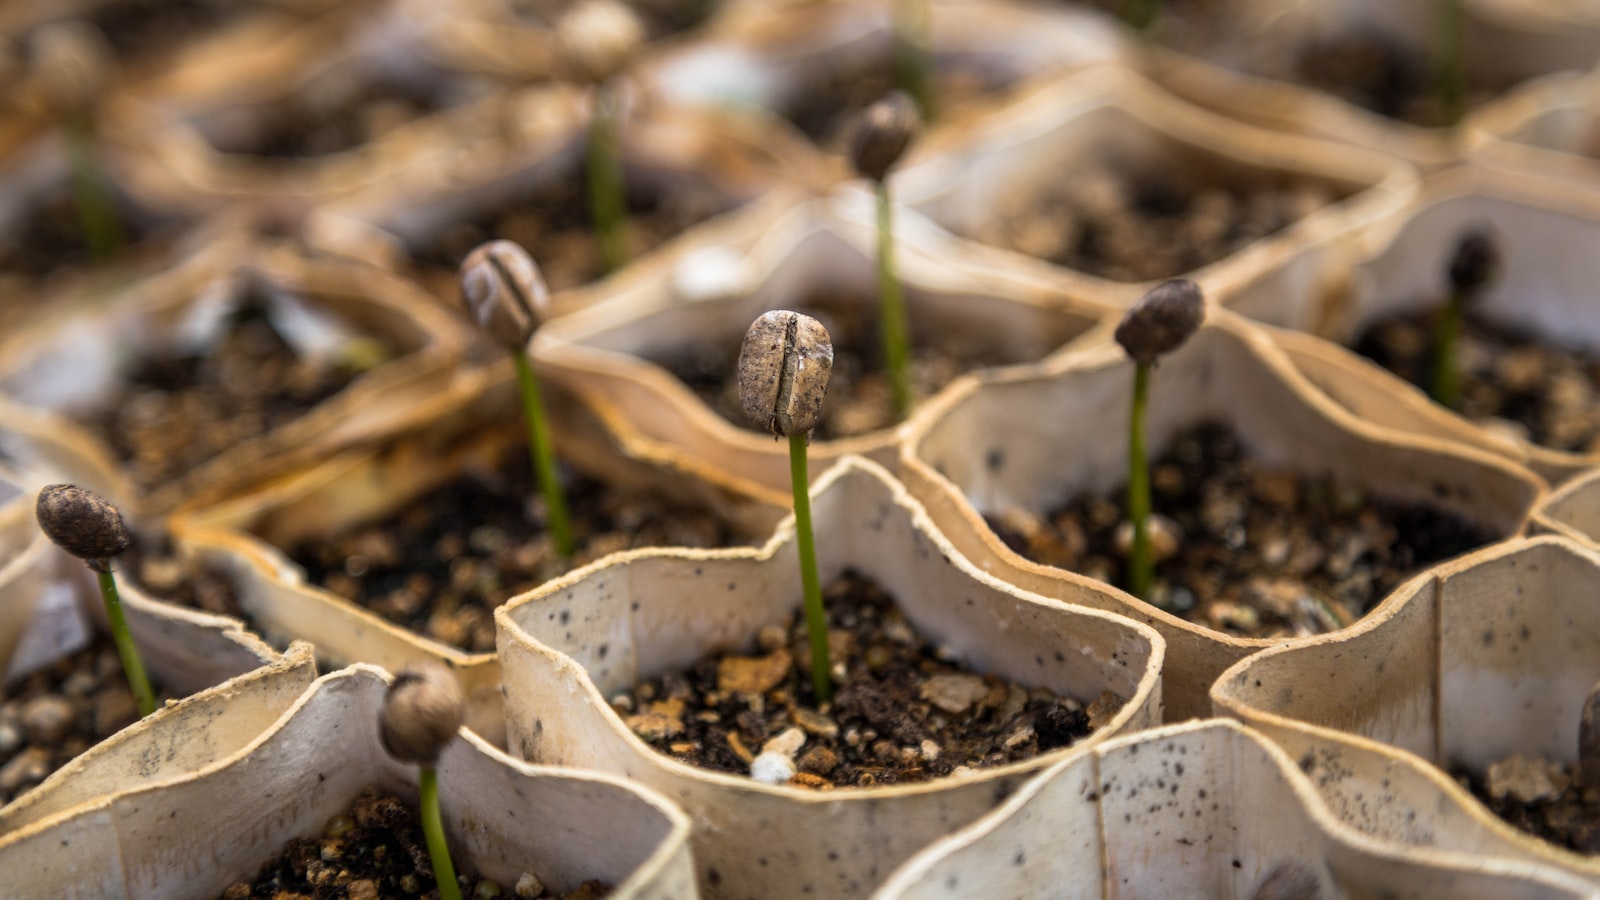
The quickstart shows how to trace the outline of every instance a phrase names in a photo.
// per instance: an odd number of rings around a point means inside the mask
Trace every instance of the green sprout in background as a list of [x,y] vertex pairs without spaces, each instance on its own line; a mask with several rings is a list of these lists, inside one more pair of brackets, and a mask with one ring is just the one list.
[[913,98],[925,121],[932,121],[938,116],[938,100],[930,46],[931,14],[928,0],[894,0],[892,12],[892,31],[894,84]]
[[1461,377],[1458,346],[1465,315],[1497,277],[1500,265],[1499,254],[1494,237],[1487,228],[1472,228],[1460,235],[1447,269],[1449,294],[1436,319],[1433,349],[1433,368],[1430,392],[1436,403],[1454,409],[1460,401]]
[[560,19],[555,32],[573,74],[592,85],[592,109],[586,148],[586,177],[602,272],[609,274],[626,264],[628,253],[625,228],[626,210],[618,131],[624,105],[620,75],[645,37],[644,28],[632,10],[614,0],[581,0]]
[[1118,14],[1129,27],[1139,32],[1148,34],[1157,19],[1160,10],[1161,0],[1118,0],[1117,7]]
[[529,449],[534,473],[546,506],[547,529],[559,555],[570,561],[576,548],[567,502],[558,479],[553,445],[545,415],[538,382],[527,352],[527,344],[548,313],[549,293],[538,266],[523,248],[511,241],[495,240],[476,247],[460,266],[461,291],[465,305],[478,324],[509,353],[516,367],[529,437]]
[[810,433],[819,419],[833,360],[832,344],[826,329],[816,319],[792,311],[776,310],[761,315],[745,334],[737,366],[737,380],[742,406],[753,423],[789,440],[796,537],[804,596],[804,609],[810,645],[813,688],[818,707],[830,703],[832,691],[826,617],[822,600],[810,511],[807,448]]
[[875,184],[877,215],[878,279],[880,298],[881,333],[885,369],[889,378],[896,420],[904,420],[909,413],[913,402],[909,363],[909,332],[902,287],[895,271],[891,197],[887,180],[891,170],[901,158],[919,130],[921,123],[916,104],[909,95],[896,90],[864,111],[852,134],[849,157],[857,172]]
[[42,27],[33,39],[34,66],[45,96],[59,119],[70,168],[74,201],[81,229],[92,258],[102,262],[115,254],[124,242],[102,163],[96,121],[97,101],[106,87],[113,53],[103,34],[91,25],[79,20],[65,20]]
[[1436,0],[1436,42],[1433,79],[1440,127],[1455,129],[1465,114],[1466,76],[1466,14],[1463,0]]
[[113,504],[93,492],[69,484],[54,484],[41,489],[36,504],[36,516],[42,531],[64,551],[83,560],[97,573],[112,637],[141,717],[150,715],[156,708],[155,696],[136,644],[128,627],[110,561],[129,547],[130,536],[119,512]]
[[462,726],[465,714],[465,695],[453,674],[440,662],[427,660],[409,665],[395,677],[386,694],[379,721],[379,736],[384,749],[394,759],[419,766],[419,809],[421,823],[439,895],[444,900],[460,900],[461,893],[445,836],[439,803],[437,767],[440,756]]
[[1148,599],[1153,578],[1153,566],[1149,533],[1151,506],[1149,464],[1146,452],[1145,422],[1151,372],[1160,358],[1181,346],[1198,328],[1204,317],[1204,299],[1199,287],[1193,281],[1174,279],[1156,286],[1126,313],[1116,329],[1115,338],[1135,364],[1134,384],[1129,423],[1129,461],[1127,515],[1134,532],[1128,563],[1127,589],[1140,599]]

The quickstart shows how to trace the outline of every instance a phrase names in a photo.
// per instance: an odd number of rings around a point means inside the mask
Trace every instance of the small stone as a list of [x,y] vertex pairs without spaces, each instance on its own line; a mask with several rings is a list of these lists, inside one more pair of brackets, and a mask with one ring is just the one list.
[[957,673],[935,675],[924,682],[920,689],[920,697],[947,713],[956,714],[964,712],[988,696],[989,689],[983,678],[973,674]]
[[786,628],[779,625],[767,625],[758,630],[756,638],[758,648],[764,653],[770,654],[786,647],[788,641]]
[[1260,625],[1260,614],[1255,608],[1246,605],[1229,601],[1215,601],[1206,608],[1206,615],[1212,627],[1221,630],[1229,630],[1244,634],[1254,634]]
[[790,756],[781,753],[763,752],[757,756],[751,764],[750,771],[752,779],[761,783],[775,785],[787,783],[798,771],[795,763]]
[[58,696],[46,695],[29,700],[22,708],[20,717],[23,729],[30,742],[36,744],[55,744],[64,739],[71,731],[76,717],[72,705]]
[[920,743],[918,750],[922,759],[927,762],[933,762],[939,757],[942,748],[934,740],[926,739]]
[[798,728],[792,727],[769,739],[762,747],[762,754],[774,753],[792,758],[806,742],[805,732]]
[[1030,726],[1023,726],[1012,733],[1005,738],[1002,745],[1005,750],[1012,751],[1034,739],[1036,731]]
[[810,748],[800,758],[798,762],[799,770],[826,776],[832,773],[837,767],[839,763],[838,755],[831,749],[823,745],[817,745]]
[[788,649],[781,648],[764,657],[725,657],[717,664],[718,691],[740,694],[763,694],[782,683],[786,678],[793,661]]
[[632,697],[626,693],[619,693],[611,698],[609,702],[611,708],[621,714],[631,713],[634,708],[634,702]]
[[[1172,520],[1159,514],[1151,514],[1147,520],[1147,531],[1150,543],[1151,557],[1153,563],[1158,563],[1173,556],[1178,550],[1182,531],[1180,526]],[[1133,539],[1133,527],[1131,522],[1125,521],[1118,526],[1113,539],[1116,552],[1125,559],[1131,551]]]
[[13,795],[19,792],[22,788],[42,781],[50,772],[50,756],[44,748],[36,747],[28,747],[0,768],[0,792]]
[[514,892],[518,898],[536,898],[545,891],[541,881],[531,873],[523,873],[518,879],[514,888]]
[[482,880],[475,885],[472,894],[473,900],[495,900],[503,895],[503,891],[499,884],[491,880]]
[[0,721],[0,755],[8,755],[14,752],[23,744],[23,734],[20,725],[9,721]]
[[1521,803],[1529,804],[1547,802],[1558,797],[1567,786],[1568,778],[1561,766],[1547,759],[1535,759],[1518,754],[1492,764],[1486,774],[1486,791],[1493,799],[1502,800],[1509,797]]
[[838,736],[839,730],[837,723],[827,716],[804,707],[796,707],[791,712],[791,718],[795,724],[808,733],[829,741]]

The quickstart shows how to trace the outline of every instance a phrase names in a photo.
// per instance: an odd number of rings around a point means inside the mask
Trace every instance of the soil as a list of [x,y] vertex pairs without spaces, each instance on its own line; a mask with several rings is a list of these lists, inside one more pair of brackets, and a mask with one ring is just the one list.
[[[469,217],[458,217],[447,226],[412,243],[408,248],[421,278],[435,296],[454,299],[459,296],[459,263],[475,246],[491,239],[509,239],[521,245],[538,262],[549,289],[556,292],[588,284],[604,275],[595,239],[586,176],[577,169],[543,181],[537,186],[506,190],[502,204]],[[647,172],[625,167],[624,184],[628,216],[624,230],[630,260],[644,254],[699,223],[734,208],[740,203],[690,172]]]
[[[0,805],[5,805],[96,744],[139,719],[137,707],[110,636],[101,635],[91,646],[7,686],[0,707]],[[157,699],[166,699],[157,683]]]
[[1579,784],[1577,767],[1545,759],[1518,755],[1495,763],[1481,777],[1467,772],[1460,767],[1453,767],[1451,774],[1481,802],[1503,820],[1522,831],[1559,846],[1587,855],[1600,855],[1600,791],[1584,788]]
[[190,562],[182,558],[169,535],[151,537],[137,531],[128,549],[117,557],[114,568],[119,578],[125,578],[144,593],[171,603],[214,614],[230,616],[248,621],[239,604],[237,583],[230,573],[218,566]]
[[[1300,82],[1382,116],[1422,127],[1438,127],[1448,124],[1434,86],[1431,61],[1423,54],[1372,34],[1350,33],[1305,46],[1296,61],[1293,77]],[[1463,111],[1471,109],[1513,86],[1514,82],[1485,82],[1479,67],[1468,66]]]
[[[0,245],[0,277],[9,281],[14,276],[36,283],[62,272],[87,269],[103,261],[94,258],[80,220],[74,195],[69,182],[63,181],[59,187],[44,194],[17,220],[24,225],[10,231]],[[170,236],[177,228],[177,222],[136,208],[125,198],[113,193],[112,211],[122,243],[113,256],[122,256],[127,251]]]
[[[647,42],[657,40],[698,26],[708,20],[722,4],[723,0],[635,0],[627,4],[644,27]],[[566,10],[575,5],[575,0],[510,0],[509,4],[513,13],[519,18],[531,23],[553,28]]]
[[[1600,452],[1600,359],[1552,345],[1535,336],[1500,324],[1468,311],[1458,343],[1458,357],[1462,369],[1461,392],[1457,412],[1540,446],[1577,453]],[[1356,351],[1424,390],[1428,390],[1432,377],[1434,311],[1426,311],[1377,321],[1354,342]]]
[[203,355],[153,356],[138,361],[121,383],[120,390],[97,411],[82,417],[81,422],[108,444],[136,482],[148,488],[173,481],[222,452],[289,423],[346,387],[374,359],[300,358],[271,323],[260,304],[246,302],[234,316],[228,333]]
[[[812,436],[817,441],[859,436],[895,425],[891,387],[883,366],[876,297],[843,299],[835,295],[813,295],[791,308],[820,319],[833,342],[834,358],[821,418]],[[737,340],[691,346],[676,356],[651,360],[667,369],[724,419],[748,430],[763,431],[746,417],[737,391],[736,370],[741,341]],[[911,350],[913,401],[924,401],[961,374],[978,369],[1027,361],[979,339],[958,334],[942,334],[936,347],[926,340],[914,341]]]
[[[852,127],[866,108],[899,87],[894,77],[891,57],[886,53],[873,58],[850,61],[827,67],[817,80],[798,92],[777,111],[814,143],[833,152],[843,153]],[[941,111],[976,98],[997,95],[1012,81],[972,60],[939,60],[934,68],[934,90]]]
[[119,60],[143,59],[160,54],[168,54],[188,40],[246,14],[270,8],[252,0],[117,0],[86,12],[82,17],[98,28]]
[[571,569],[616,551],[645,546],[725,547],[738,544],[726,525],[708,513],[690,509],[657,496],[616,490],[581,475],[564,482],[578,547],[571,565],[560,559],[545,528],[545,508],[532,476],[526,445],[516,445],[494,471],[471,471],[418,499],[392,518],[292,548],[291,558],[306,569],[308,580],[366,607],[389,620],[439,641],[476,653],[495,650],[494,609],[509,599]]
[[745,775],[770,739],[783,744],[803,735],[803,743],[791,749],[798,769],[789,784],[817,789],[921,782],[963,771],[1004,765],[1073,744],[1115,713],[1124,701],[1108,694],[1089,704],[966,670],[946,651],[921,641],[886,592],[860,573],[847,572],[822,587],[835,674],[842,664],[846,674],[835,678],[833,704],[819,711],[814,703],[805,626],[798,612],[787,624],[764,627],[756,639],[762,655],[712,654],[691,667],[644,682],[611,702],[634,732],[661,753],[706,769]]
[[[372,900],[405,897],[436,897],[436,882],[416,809],[399,799],[368,786],[355,799],[348,813],[330,819],[319,837],[290,840],[276,859],[264,865],[253,881],[233,884],[220,895],[223,900]],[[461,871],[461,861],[457,857],[458,881],[463,897],[563,898],[581,900],[606,896],[612,888],[597,881],[587,881],[571,892],[548,892],[533,874],[525,874],[515,886],[503,886]]]
[[1070,175],[1000,199],[995,209],[968,237],[1113,281],[1134,282],[1176,277],[1227,257],[1346,196],[1331,184],[1304,178],[1261,172],[1232,176],[1188,170],[1179,165],[1135,173],[1100,164],[1088,163],[1071,167]]
[[[1156,568],[1151,600],[1190,621],[1239,636],[1265,638],[1323,633],[1352,624],[1401,582],[1421,568],[1488,543],[1497,536],[1455,516],[1424,506],[1390,502],[1370,497],[1361,488],[1262,467],[1247,457],[1235,435],[1225,426],[1209,422],[1180,433],[1151,467],[1152,508],[1169,523],[1151,527]],[[1044,516],[1022,509],[1006,510],[988,518],[989,525],[1012,550],[1036,562],[1073,571],[1119,586],[1125,584],[1124,485],[1108,496],[1080,496]]]

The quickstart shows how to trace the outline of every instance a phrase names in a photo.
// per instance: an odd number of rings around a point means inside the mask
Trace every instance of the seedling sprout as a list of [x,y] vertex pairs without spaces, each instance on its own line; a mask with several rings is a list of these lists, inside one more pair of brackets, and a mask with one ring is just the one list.
[[399,673],[389,687],[380,715],[379,732],[381,743],[390,756],[399,761],[418,765],[420,818],[436,883],[442,900],[460,900],[461,894],[445,837],[438,797],[437,766],[439,757],[463,724],[465,712],[465,695],[452,673],[440,663],[429,660],[409,665]]
[[1466,312],[1480,297],[1497,276],[1499,268],[1499,252],[1491,232],[1483,228],[1473,228],[1460,236],[1447,268],[1449,295],[1436,320],[1433,353],[1432,395],[1436,402],[1449,408],[1455,408],[1459,402],[1461,378],[1458,344]]
[[48,102],[59,117],[68,157],[77,216],[92,258],[100,262],[113,256],[123,242],[101,161],[95,114],[96,100],[105,89],[113,54],[105,37],[95,27],[78,20],[65,20],[42,27],[32,41],[35,65]]

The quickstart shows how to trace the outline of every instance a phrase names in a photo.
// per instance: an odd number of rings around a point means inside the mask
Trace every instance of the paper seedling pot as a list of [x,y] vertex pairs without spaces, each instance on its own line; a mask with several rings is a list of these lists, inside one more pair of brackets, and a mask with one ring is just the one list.
[[691,814],[702,890],[716,897],[861,897],[920,846],[983,813],[1041,767],[1118,734],[1158,722],[1162,641],[1152,630],[1127,620],[1029,595],[980,572],[960,557],[886,471],[862,457],[849,457],[834,466],[813,488],[818,558],[823,581],[851,567],[873,578],[889,592],[924,640],[954,648],[973,668],[1083,699],[1108,691],[1125,700],[1115,716],[1078,744],[1023,762],[924,784],[816,792],[697,769],[654,752],[628,729],[606,698],[664,670],[686,666],[710,651],[750,646],[760,626],[779,623],[802,602],[791,519],[786,521],[764,548],[721,551],[644,550],[615,555],[514,600],[496,612],[505,689],[509,749],[539,762],[582,765],[626,777],[661,791]]
[[119,471],[112,449],[73,419],[105,404],[127,369],[148,356],[178,355],[211,345],[223,335],[228,314],[254,284],[278,330],[301,355],[335,354],[351,339],[374,339],[390,357],[356,376],[346,387],[281,427],[220,452],[182,475],[159,484],[136,485],[125,470],[109,494],[130,514],[153,514],[220,498],[304,460],[374,441],[403,427],[440,390],[466,341],[461,324],[398,278],[366,266],[314,258],[278,245],[245,246],[223,241],[163,273],[133,285],[113,303],[72,310],[42,320],[0,342],[0,392],[46,414],[5,438],[29,458],[50,457],[53,448],[70,447],[68,454],[103,471]]
[[[116,897],[217,896],[233,882],[251,877],[292,838],[320,834],[329,819],[344,812],[363,786],[374,784],[414,802],[417,768],[391,760],[378,743],[377,720],[389,676],[374,667],[357,666],[322,677],[269,729],[232,755],[199,772],[107,798],[100,803],[0,838],[0,870],[28,873],[29,885],[42,894],[63,897]],[[465,730],[444,752],[438,766],[443,823],[457,867],[510,886],[526,871],[555,889],[570,890],[586,878],[600,878],[617,886],[613,896],[636,898],[695,898],[684,815],[650,792],[606,776],[531,766],[511,760]]]
[[1562,72],[1532,80],[1473,119],[1476,130],[1472,156],[1477,161],[1487,165],[1584,181],[1600,175],[1600,107],[1595,98],[1600,71]]
[[[724,419],[666,367],[706,346],[727,348],[729,378],[746,327],[764,311],[788,308],[818,316],[840,345],[839,322],[859,318],[865,333],[876,334],[878,298],[872,206],[863,194],[849,193],[793,208],[741,257],[708,251],[680,259],[671,278],[618,290],[602,303],[552,323],[536,337],[533,352],[555,381],[581,396],[628,454],[684,468],[713,483],[726,482],[771,504],[786,507],[792,502],[787,444]],[[896,257],[914,346],[980,346],[1016,363],[1071,353],[1102,320],[1109,308],[1013,277],[964,265],[959,247],[903,213],[896,222]],[[862,454],[892,466],[899,426],[831,440],[814,440],[808,453],[814,475],[845,454]],[[816,299],[837,303],[833,310],[818,306]],[[875,337],[860,342],[875,354]]]
[[1459,558],[1405,584],[1378,610],[1349,630],[1296,645],[1270,649],[1227,670],[1211,690],[1216,710],[1262,730],[1302,764],[1337,816],[1370,836],[1421,847],[1481,856],[1510,858],[1576,874],[1600,885],[1600,863],[1524,834],[1499,820],[1447,775],[1442,767],[1458,766],[1481,775],[1489,765],[1515,752],[1573,763],[1581,708],[1600,671],[1600,614],[1592,600],[1600,580],[1600,555],[1560,537],[1511,540]]
[[[956,548],[981,568],[1027,591],[1089,603],[1152,624],[1169,642],[1163,693],[1169,720],[1208,715],[1207,688],[1229,664],[1276,641],[1232,636],[1179,618],[1106,585],[1080,594],[1088,578],[1027,560],[1004,545],[982,518],[1012,506],[1043,513],[1081,493],[1103,494],[1126,479],[1132,366],[1119,346],[1108,342],[1094,352],[961,386],[912,427],[902,447],[901,471],[909,489]],[[1477,449],[1380,428],[1358,419],[1311,387],[1261,331],[1223,310],[1209,310],[1207,321],[1189,342],[1161,362],[1153,374],[1147,421],[1150,452],[1157,456],[1175,432],[1210,419],[1230,425],[1249,454],[1266,465],[1306,475],[1330,475],[1379,499],[1429,503],[1503,536],[1519,533],[1545,486],[1528,470]]]
[[1242,181],[1311,179],[1339,198],[1238,252],[1182,275],[1200,283],[1209,295],[1220,296],[1229,288],[1291,261],[1308,276],[1342,264],[1346,245],[1359,239],[1366,226],[1400,208],[1415,192],[1415,177],[1409,168],[1393,158],[1362,149],[1253,128],[1178,101],[1123,67],[1104,66],[1048,81],[1026,91],[965,128],[932,135],[892,180],[896,199],[972,245],[994,269],[1011,269],[1056,285],[1072,294],[1098,296],[1120,305],[1132,304],[1152,285],[1113,281],[973,240],[995,221],[996,209],[1084,166],[1103,166],[1125,177],[1164,170],[1190,171]]
[[1377,842],[1344,827],[1325,807],[1313,786],[1283,751],[1255,732],[1224,719],[1170,726],[1110,741],[1047,769],[989,814],[933,844],[906,863],[874,897],[878,900],[1044,896],[1090,899],[1188,895],[1221,898],[1251,898],[1279,865],[1296,864],[1315,880],[1319,897],[1381,897],[1576,898],[1590,895],[1583,882],[1507,861],[1486,861]]
[[1575,476],[1550,492],[1534,511],[1530,523],[1532,532],[1559,534],[1590,547],[1600,547],[1600,468]]
[[[1428,178],[1415,202],[1372,236],[1372,250],[1353,267],[1347,289],[1328,293],[1247,288],[1234,295],[1229,308],[1271,323],[1318,334],[1344,344],[1353,343],[1370,324],[1382,318],[1437,307],[1444,302],[1444,268],[1463,230],[1487,224],[1494,231],[1502,261],[1500,273],[1473,308],[1489,320],[1532,333],[1549,344],[1600,355],[1600,318],[1591,304],[1596,270],[1587,250],[1600,233],[1600,195],[1577,188],[1569,181],[1482,167],[1465,167]],[[1525,459],[1531,467],[1554,482],[1600,462],[1600,452],[1572,452],[1534,445],[1519,438],[1482,432],[1474,441],[1454,415],[1433,405],[1422,392],[1389,378],[1384,401],[1339,387],[1341,372],[1312,357],[1326,356],[1299,339],[1284,344],[1313,382],[1360,415],[1379,418],[1385,425],[1451,439],[1462,439]]]

